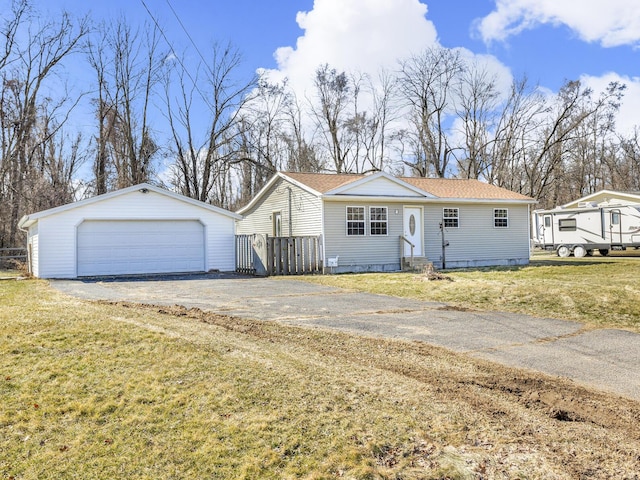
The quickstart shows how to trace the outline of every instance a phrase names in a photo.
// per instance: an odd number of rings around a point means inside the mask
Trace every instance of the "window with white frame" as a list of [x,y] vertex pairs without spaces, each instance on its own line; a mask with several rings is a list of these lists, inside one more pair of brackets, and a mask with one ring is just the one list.
[[508,228],[508,209],[496,208],[494,211],[494,228]]
[[353,206],[347,206],[346,216],[347,218],[347,236],[361,236],[365,235],[365,207]]
[[387,235],[388,216],[387,215],[387,207],[370,207],[369,213],[370,229],[370,235]]
[[459,228],[459,208],[443,208],[443,226],[446,228]]

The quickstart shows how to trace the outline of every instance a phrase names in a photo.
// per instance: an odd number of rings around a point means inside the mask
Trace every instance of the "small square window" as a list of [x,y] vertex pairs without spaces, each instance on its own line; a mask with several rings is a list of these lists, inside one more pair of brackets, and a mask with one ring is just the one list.
[[365,235],[365,207],[347,207],[347,236],[361,236]]
[[508,228],[508,209],[494,209],[494,228]]
[[443,226],[446,228],[459,228],[459,208],[443,208]]

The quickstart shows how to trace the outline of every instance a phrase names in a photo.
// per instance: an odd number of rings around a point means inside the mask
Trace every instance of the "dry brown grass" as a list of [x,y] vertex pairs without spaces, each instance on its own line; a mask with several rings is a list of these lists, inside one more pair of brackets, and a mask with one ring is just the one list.
[[307,281],[361,291],[446,303],[459,307],[483,310],[496,310],[578,321],[599,327],[618,327],[640,332],[640,256],[587,257],[580,259],[563,259],[547,254],[535,255],[529,267],[501,267],[443,271],[453,281],[427,281],[425,276],[412,273],[362,274],[298,277]]
[[39,281],[11,282],[0,282],[0,477],[22,479],[97,478],[356,478],[433,478],[632,478],[640,469],[640,407],[638,403],[579,388],[568,382],[493,365],[422,344],[372,339],[214,315],[193,310],[84,302],[64,296]]

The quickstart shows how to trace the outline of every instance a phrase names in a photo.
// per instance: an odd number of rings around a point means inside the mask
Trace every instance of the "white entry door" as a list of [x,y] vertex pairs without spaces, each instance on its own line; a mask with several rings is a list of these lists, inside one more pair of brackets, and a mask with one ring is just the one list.
[[[422,209],[419,207],[404,207],[403,212],[403,230],[405,238],[414,245],[413,256],[423,256],[423,226]],[[404,256],[411,256],[411,247],[407,242],[403,242],[404,246]]]

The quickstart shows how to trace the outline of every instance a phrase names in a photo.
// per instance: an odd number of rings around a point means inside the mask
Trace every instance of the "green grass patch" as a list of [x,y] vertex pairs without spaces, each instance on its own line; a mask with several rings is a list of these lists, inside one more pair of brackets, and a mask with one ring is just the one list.
[[439,271],[453,281],[429,281],[425,276],[412,273],[354,274],[301,277],[306,281],[360,291],[445,303],[464,308],[504,311],[579,321],[599,327],[614,327],[640,331],[640,257],[594,257],[562,259],[548,255],[536,255],[529,266],[517,267],[500,267]]

